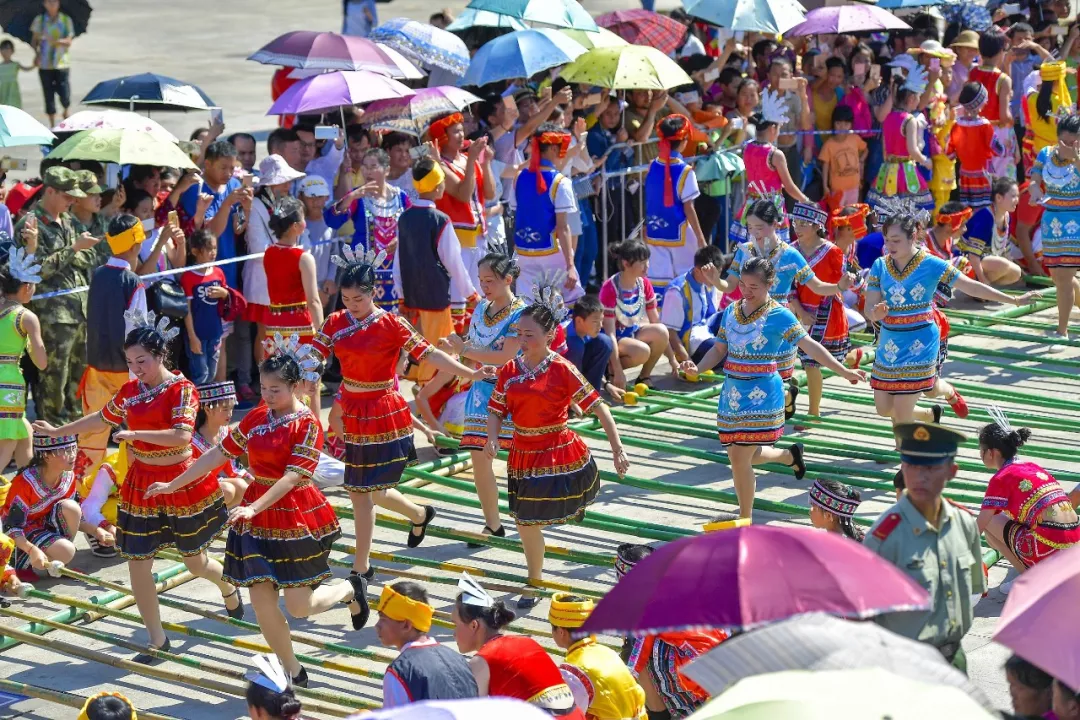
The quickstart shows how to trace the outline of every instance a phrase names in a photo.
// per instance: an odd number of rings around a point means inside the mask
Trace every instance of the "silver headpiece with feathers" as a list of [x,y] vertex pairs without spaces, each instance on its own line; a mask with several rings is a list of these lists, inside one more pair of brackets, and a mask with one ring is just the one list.
[[920,207],[912,197],[888,196],[890,197],[882,197],[877,201],[875,210],[883,222],[887,220],[910,217],[915,219],[924,229],[930,226],[931,217],[928,211]]
[[557,322],[561,322],[569,312],[562,297],[562,286],[568,276],[564,270],[549,270],[542,272],[531,290],[533,304],[541,305],[547,308],[552,314]]
[[378,269],[381,266],[387,257],[387,253],[383,250],[375,251],[374,249],[368,250],[361,248],[357,251],[348,245],[343,243],[341,247],[341,255],[334,255],[331,259],[334,264],[343,269],[345,269],[356,264],[366,264]]
[[762,113],[763,119],[767,122],[772,122],[782,126],[786,125],[789,121],[786,104],[782,96],[778,93],[770,89],[766,89],[762,95]]
[[312,382],[318,382],[321,377],[318,371],[320,360],[313,346],[306,344],[301,344],[298,333],[285,338],[279,333],[275,333],[273,337],[263,340],[264,347],[268,357],[278,354],[282,354],[292,359],[299,365],[302,379]]
[[170,327],[170,319],[165,316],[157,317],[153,311],[144,312],[134,309],[130,309],[124,312],[124,319],[131,323],[134,330],[146,327],[161,335],[166,343],[171,342],[180,332],[179,326]]
[[784,197],[782,189],[769,189],[763,182],[753,181],[748,184],[748,194],[756,200],[769,200],[783,212],[784,204]]
[[34,254],[27,254],[24,248],[12,246],[8,252],[8,272],[14,278],[24,283],[40,283],[42,279],[40,275],[41,265],[36,263]]
[[290,679],[276,655],[271,654],[256,654],[252,656],[252,661],[256,668],[245,674],[245,678],[251,682],[277,693],[283,693],[290,686]]
[[467,572],[463,572],[458,584],[458,588],[462,593],[462,602],[465,604],[483,608],[489,608],[493,606],[495,602],[494,598],[470,576]]
[[1012,432],[1013,428],[1003,410],[998,405],[989,405],[987,408],[987,412],[998,426],[1007,434]]
[[916,65],[910,70],[902,88],[907,90],[911,90],[917,94],[922,94],[926,89],[929,82],[927,70],[922,65]]

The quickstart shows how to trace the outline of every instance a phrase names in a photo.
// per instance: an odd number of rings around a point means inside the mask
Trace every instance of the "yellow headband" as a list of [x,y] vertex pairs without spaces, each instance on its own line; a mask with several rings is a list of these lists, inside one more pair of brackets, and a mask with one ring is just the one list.
[[140,221],[133,227],[123,232],[116,235],[107,235],[106,238],[109,246],[112,252],[118,254],[126,252],[130,250],[137,245],[141,244],[146,238],[144,229]]
[[704,532],[707,533],[724,530],[749,526],[751,523],[749,518],[736,518],[738,519],[705,523],[703,527]]
[[564,598],[571,597],[573,593],[560,592],[554,594],[552,598],[549,613],[549,620],[551,624],[557,627],[572,629],[579,628],[584,624],[585,620],[589,617],[595,606],[593,600],[587,599],[582,602],[567,602]]
[[387,585],[383,587],[378,609],[379,613],[397,621],[410,621],[416,630],[427,633],[431,628],[434,611],[432,606],[412,599],[400,594]]
[[76,720],[89,720],[88,712],[88,708],[93,701],[102,697],[116,697],[128,704],[131,708],[131,716],[132,720],[137,720],[137,715],[134,707],[130,701],[122,694],[114,692],[101,692],[87,698]]
[[445,174],[440,165],[436,163],[431,172],[419,180],[414,179],[413,184],[418,193],[425,194],[434,191],[445,178]]
[[1050,82],[1054,84],[1054,89],[1052,94],[1057,96],[1058,103],[1058,107],[1072,107],[1072,99],[1066,81],[1066,64],[1062,61],[1044,63],[1040,68],[1040,79],[1044,82]]

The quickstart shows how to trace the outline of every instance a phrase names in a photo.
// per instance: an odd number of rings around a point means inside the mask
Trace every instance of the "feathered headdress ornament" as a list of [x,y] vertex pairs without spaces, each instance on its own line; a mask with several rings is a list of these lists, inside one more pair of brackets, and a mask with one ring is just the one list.
[[24,283],[40,283],[42,279],[40,275],[41,265],[36,263],[35,255],[26,253],[25,248],[10,246],[8,252],[8,272],[14,278]]
[[368,265],[375,269],[381,267],[387,256],[386,250],[365,250],[361,248],[359,251],[355,250],[347,244],[342,244],[341,249],[341,254],[332,256],[331,261],[341,269],[347,269],[354,265]]
[[170,319],[165,316],[157,317],[153,311],[142,312],[136,309],[130,309],[124,312],[124,319],[132,324],[132,329],[148,328],[161,336],[166,343],[171,342],[180,332],[179,326],[170,327]]
[[289,677],[277,656],[272,654],[256,654],[251,657],[255,668],[244,675],[246,679],[273,692],[281,693],[288,689],[290,682]]
[[786,104],[781,96],[776,92],[771,89],[766,89],[762,96],[762,115],[764,120],[782,126],[789,122]]
[[784,208],[784,197],[782,189],[769,189],[763,182],[757,181],[753,181],[747,184],[748,193],[755,201],[760,200],[766,200],[770,201],[779,208]]
[[930,226],[931,217],[928,211],[920,207],[912,197],[889,196],[880,198],[877,202],[876,211],[882,221],[900,218],[914,218],[924,229]]
[[549,310],[557,322],[561,322],[568,312],[561,294],[561,287],[567,276],[566,272],[561,270],[544,271],[533,286],[532,291],[533,304],[541,305]]
[[467,572],[464,571],[458,583],[458,588],[462,593],[462,603],[469,605],[484,608],[489,608],[493,606],[495,602],[494,598],[470,576]]
[[1013,428],[1003,410],[998,405],[989,405],[987,408],[987,412],[996,424],[1007,434],[1012,432]]
[[922,65],[917,65],[910,70],[902,87],[903,89],[910,90],[917,94],[922,94],[925,90],[928,84],[928,78],[926,69]]
[[292,359],[299,365],[302,379],[312,382],[318,382],[320,375],[318,371],[320,363],[318,355],[313,346],[306,344],[301,344],[298,333],[285,338],[279,333],[275,333],[272,338],[264,339],[264,348],[268,357],[278,354],[282,354]]

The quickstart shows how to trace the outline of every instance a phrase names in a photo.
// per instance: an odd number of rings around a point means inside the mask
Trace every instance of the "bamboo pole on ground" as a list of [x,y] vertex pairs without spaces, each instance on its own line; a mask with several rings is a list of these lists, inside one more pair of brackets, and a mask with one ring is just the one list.
[[[85,705],[88,697],[25,683],[18,682],[7,679],[0,679],[0,690],[50,702],[59,705],[70,707],[78,711]],[[137,709],[137,714],[140,720],[178,720],[174,717]]]

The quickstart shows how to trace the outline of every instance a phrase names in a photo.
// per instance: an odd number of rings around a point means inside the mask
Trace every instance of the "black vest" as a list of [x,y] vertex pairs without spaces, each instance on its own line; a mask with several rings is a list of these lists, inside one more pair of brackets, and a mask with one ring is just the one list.
[[95,270],[90,283],[88,296],[86,358],[88,365],[100,371],[115,372],[127,372],[126,358],[124,353],[125,329],[124,313],[128,309],[134,293],[141,283],[141,278],[131,270],[112,267],[106,265]]
[[401,277],[404,305],[412,309],[430,311],[444,310],[450,306],[450,275],[440,260],[438,252],[438,242],[443,229],[451,220],[446,214],[432,207],[411,207],[403,212],[398,221],[399,244],[397,252],[397,261]]
[[428,700],[448,700],[474,698],[478,696],[478,688],[466,658],[454,650],[442,644],[414,647],[404,651],[387,668],[398,677],[407,690],[413,702]]

